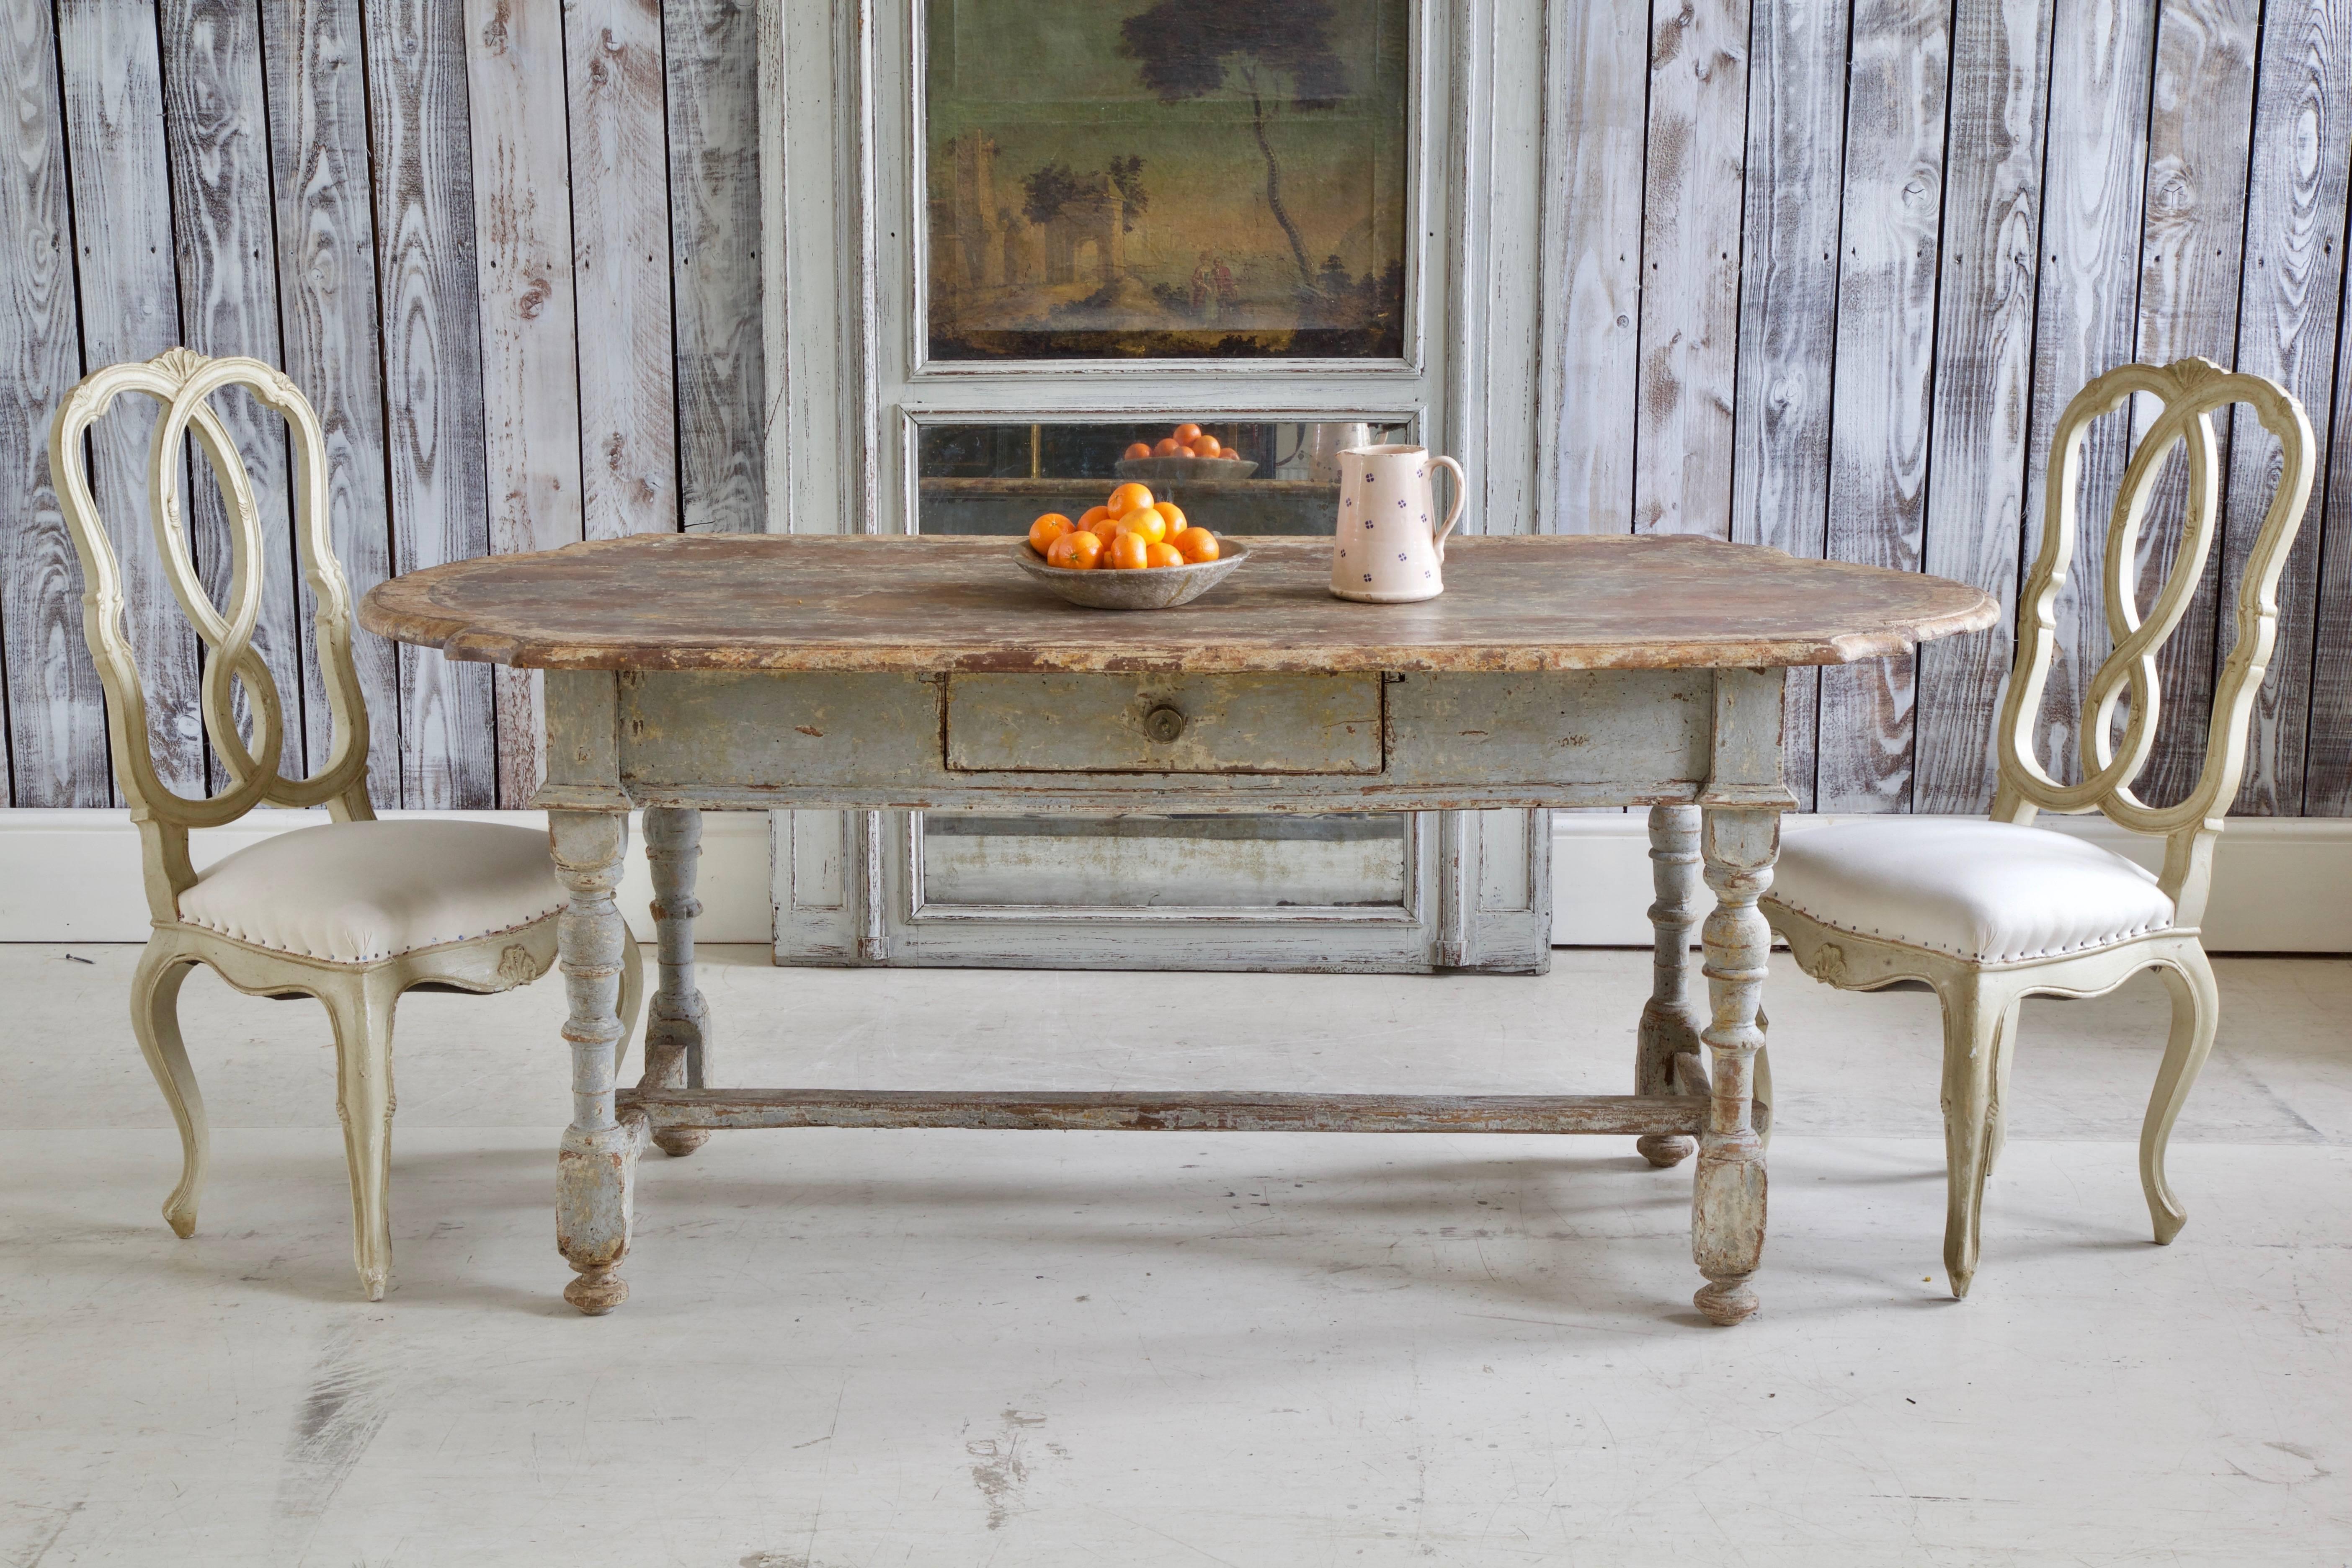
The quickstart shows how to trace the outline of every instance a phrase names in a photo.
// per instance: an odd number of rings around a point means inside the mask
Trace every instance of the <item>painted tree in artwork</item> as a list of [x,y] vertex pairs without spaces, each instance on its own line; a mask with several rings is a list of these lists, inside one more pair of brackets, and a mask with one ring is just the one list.
[[1329,0],[1162,0],[1124,21],[1121,31],[1121,53],[1139,61],[1142,83],[1167,104],[1202,98],[1223,86],[1230,71],[1250,100],[1255,138],[1265,165],[1265,195],[1270,209],[1287,239],[1304,288],[1314,290],[1318,279],[1300,232],[1281,201],[1281,167],[1266,130],[1269,117],[1286,106],[1303,111],[1330,109],[1346,91],[1345,69],[1328,37],[1335,9]]

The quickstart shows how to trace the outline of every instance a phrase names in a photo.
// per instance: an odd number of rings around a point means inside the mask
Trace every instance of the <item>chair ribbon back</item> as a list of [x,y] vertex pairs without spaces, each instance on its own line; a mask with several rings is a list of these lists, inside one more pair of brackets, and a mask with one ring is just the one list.
[[[111,365],[86,376],[64,399],[51,425],[50,467],[82,572],[85,635],[108,699],[110,736],[117,783],[151,843],[149,892],[157,918],[176,918],[176,894],[195,881],[186,859],[186,830],[230,823],[257,805],[328,806],[339,820],[370,816],[365,792],[368,733],[363,698],[352,654],[352,603],[331,539],[323,430],[309,402],[285,374],[257,359],[207,357],[175,347],[147,362]],[[84,435],[125,392],[144,393],[163,405],[153,429],[149,465],[150,519],[162,569],[182,610],[207,651],[201,685],[201,720],[205,739],[230,779],[217,794],[194,799],[171,791],[156,771],[138,663],[123,630],[124,595],[120,565],[82,459]],[[232,384],[244,386],[284,420],[293,438],[292,489],[299,566],[314,596],[316,652],[333,724],[331,754],[316,773],[299,779],[280,775],[285,743],[284,697],[252,640],[266,592],[268,549],[251,477],[209,397]],[[227,503],[232,565],[225,604],[215,605],[196,572],[182,503],[183,442],[193,433]],[[234,698],[241,689],[252,722],[251,744],[239,733]]]
[[[2273,381],[2189,357],[2166,365],[2126,364],[2095,378],[2067,404],[2054,433],[2048,464],[2044,532],[2020,605],[2024,646],[2000,718],[1996,817],[2027,823],[2038,809],[2068,814],[2098,810],[2126,828],[2168,838],[2164,882],[2188,927],[2201,918],[2213,838],[2239,788],[2247,750],[2249,721],[2276,638],[2277,586],[2313,486],[2316,445],[2307,416],[2296,398]],[[2195,786],[2172,805],[2150,806],[2132,789],[2152,757],[2162,705],[2157,658],[2187,614],[2203,574],[2217,528],[2221,476],[2212,413],[2245,402],[2279,443],[2281,462],[2271,500],[2248,554],[2234,603],[2235,639],[2217,675],[2206,754]],[[2091,423],[2141,392],[2158,398],[2163,408],[2132,451],[2111,510],[2104,560],[2104,608],[2113,647],[2085,690],[2079,729],[2081,783],[2063,785],[2042,764],[2032,736],[2057,645],[2054,608],[2074,557],[2081,458]],[[2140,540],[2165,458],[2176,445],[2187,450],[2188,497],[2179,550],[2170,572],[2143,619],[2136,584]],[[2119,744],[2111,733],[2118,704],[2129,700]]]

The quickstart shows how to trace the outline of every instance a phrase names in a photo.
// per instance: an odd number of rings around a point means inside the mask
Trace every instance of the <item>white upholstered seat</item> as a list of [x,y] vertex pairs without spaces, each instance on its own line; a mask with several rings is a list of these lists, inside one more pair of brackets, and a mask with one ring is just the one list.
[[2084,952],[2171,928],[2176,910],[2152,872],[2103,847],[2061,833],[1996,821],[1910,817],[1830,826],[1787,836],[1768,898],[1825,926],[1983,963],[2021,963]]
[[229,856],[205,871],[179,900],[183,920],[254,946],[335,963],[360,963],[526,927],[562,909],[566,894],[554,874],[546,835],[539,830],[484,823],[401,820],[334,823],[279,834]]

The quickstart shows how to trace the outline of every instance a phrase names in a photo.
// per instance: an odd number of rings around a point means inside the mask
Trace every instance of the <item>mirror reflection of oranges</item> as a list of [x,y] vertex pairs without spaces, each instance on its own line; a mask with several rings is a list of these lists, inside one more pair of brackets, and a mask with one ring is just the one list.
[[1158,440],[1156,444],[1139,441],[1129,445],[1123,453],[1127,459],[1135,460],[1148,458],[1235,460],[1240,456],[1230,444],[1207,432],[1197,423],[1189,421],[1176,426],[1170,435]]
[[1203,433],[1199,424],[1188,422],[1181,425],[1175,428],[1171,438],[1181,444],[1189,444],[1198,439]]
[[1154,455],[1154,447],[1147,443],[1139,441],[1130,445],[1123,454],[1124,458],[1130,460],[1147,458]]
[[1115,489],[1105,504],[1086,510],[1075,522],[1064,514],[1049,511],[1034,519],[1028,532],[1028,547],[1053,566],[1076,570],[1104,568],[1132,570],[1204,563],[1221,558],[1221,542],[1207,530],[1192,524],[1183,510],[1172,502],[1154,500],[1147,486],[1129,482]]

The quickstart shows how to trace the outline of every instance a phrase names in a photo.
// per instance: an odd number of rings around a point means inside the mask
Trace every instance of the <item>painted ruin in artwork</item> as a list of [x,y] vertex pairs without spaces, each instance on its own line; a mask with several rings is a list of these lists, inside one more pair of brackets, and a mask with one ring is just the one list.
[[1411,35],[1407,0],[927,0],[924,137],[928,161],[929,355],[934,359],[1273,356],[1391,359],[1402,357],[1408,232]]

